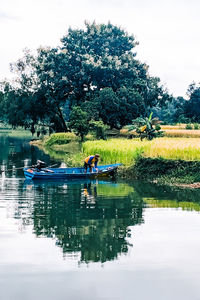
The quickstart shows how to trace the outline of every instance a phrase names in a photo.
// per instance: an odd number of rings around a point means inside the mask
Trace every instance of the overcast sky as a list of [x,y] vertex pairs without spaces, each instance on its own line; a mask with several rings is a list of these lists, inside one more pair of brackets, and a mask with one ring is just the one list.
[[139,44],[136,49],[137,53],[137,57],[140,61],[148,64],[151,76],[159,76],[163,85],[175,96],[185,96],[189,84],[193,81],[200,82],[200,0],[0,0],[0,37],[1,41],[0,52],[0,80],[6,77],[10,77],[9,64],[23,56],[22,49],[27,48],[34,50],[41,46],[57,46],[69,27],[76,28],[83,28],[85,20],[98,23],[106,23],[109,21],[114,25],[120,26],[130,34],[134,35]]

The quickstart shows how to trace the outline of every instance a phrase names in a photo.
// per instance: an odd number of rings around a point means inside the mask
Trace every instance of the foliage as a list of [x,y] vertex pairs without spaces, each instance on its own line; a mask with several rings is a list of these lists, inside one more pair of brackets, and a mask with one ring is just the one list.
[[186,125],[185,129],[189,130],[193,129],[192,124],[186,124]]
[[111,88],[105,88],[101,90],[95,98],[94,101],[96,109],[98,112],[99,118],[101,118],[105,124],[107,124],[113,128],[119,128],[131,122],[129,121],[144,114],[145,108],[144,100],[142,96],[138,92],[131,88],[121,87],[116,92]]
[[90,126],[90,130],[91,128],[92,132],[94,132],[96,140],[97,139],[101,139],[106,140],[107,138],[106,130],[109,129],[109,126],[105,125],[101,120],[99,121],[97,121],[91,120],[89,124]]
[[138,118],[132,121],[132,125],[126,126],[126,127],[129,131],[133,131],[131,130],[135,129],[139,136],[142,141],[145,137],[147,140],[151,140],[154,138],[159,137],[163,135],[163,131],[161,131],[161,127],[157,125],[160,123],[158,119],[154,118],[153,120],[152,118],[152,114],[154,113],[151,113],[149,117],[150,118]]
[[56,144],[59,145],[66,144],[72,141],[78,140],[77,139],[77,138],[74,133],[67,132],[69,133],[54,133],[49,136],[45,141],[45,146],[51,146]]
[[200,122],[200,87],[194,83],[190,85],[188,89],[188,93],[189,99],[186,103],[185,108],[185,113],[186,117],[193,121],[194,122]]
[[96,121],[101,120],[112,128],[121,128],[139,117],[145,118],[152,111],[154,116],[167,124],[176,122],[189,123],[200,123],[200,86],[194,83],[189,85],[187,93],[189,100],[180,97],[174,98],[161,84],[159,78],[150,76],[147,65],[137,60],[135,50],[138,43],[133,35],[129,34],[121,28],[110,24],[86,23],[84,29],[73,29],[69,28],[66,35],[62,37],[60,46],[54,48],[46,47],[41,47],[37,50],[37,54],[33,55],[30,50],[24,49],[24,56],[10,66],[15,75],[15,79],[12,84],[8,82],[2,82],[0,89],[0,120],[8,123],[14,127],[21,126],[39,135],[42,131],[51,132],[67,132],[67,122],[69,118],[69,113],[73,106],[80,106],[82,110],[87,111],[92,119]]
[[151,109],[152,111],[154,116],[161,120],[162,120],[163,123],[168,124],[177,123],[175,122],[182,123],[188,123],[188,118],[186,118],[185,113],[185,108],[186,100],[182,97],[179,97],[175,98],[169,99],[161,106],[157,104]]
[[139,158],[136,163],[134,167],[134,174],[136,178],[140,179],[153,180],[161,178],[163,182],[167,181],[171,182],[175,182],[179,179],[183,182],[200,182],[199,168],[200,169],[200,161],[196,161],[174,160],[169,160],[161,158]]
[[134,163],[137,157],[143,154],[148,146],[150,145],[146,144],[146,145],[142,144],[140,140],[134,140],[134,144],[128,140],[120,139],[115,139],[110,139],[106,141],[101,140],[99,141],[87,141],[83,143],[83,152],[87,155],[91,154],[92,153],[99,153],[101,158],[101,162],[104,163],[122,163],[126,165],[130,165]]
[[130,140],[121,138],[110,139],[106,141],[101,140],[99,141],[87,141],[83,143],[83,150],[85,154],[95,153],[99,153],[104,163],[122,163],[126,165],[130,165],[134,164],[136,158],[142,156],[144,157],[157,158],[161,157],[167,159],[176,160],[180,159],[187,160],[200,160],[200,145],[199,138],[187,139],[189,138],[171,138],[161,137],[161,138],[150,141],[145,140],[141,141],[138,139],[134,139]]
[[160,79],[149,75],[147,65],[136,60],[135,48],[138,43],[133,35],[129,34],[119,27],[109,24],[86,23],[84,29],[74,29],[69,28],[67,33],[61,40],[61,46],[53,48],[47,47],[40,47],[34,56],[30,50],[25,50],[24,56],[12,65],[12,71],[16,74],[16,79],[13,85],[6,89],[7,82],[3,84],[3,92],[0,96],[0,106],[3,112],[1,116],[13,126],[22,126],[34,132],[38,131],[37,126],[41,126],[51,132],[67,132],[67,122],[69,118],[69,111],[75,106],[79,106],[90,114],[90,119],[101,120],[112,128],[120,128],[139,116],[145,116],[154,105],[162,106],[166,101],[170,101],[171,97],[160,83]]
[[87,112],[83,111],[79,106],[74,106],[70,114],[70,120],[68,124],[69,128],[73,130],[79,137],[80,135],[82,142],[84,138],[84,137],[89,131],[89,120]]

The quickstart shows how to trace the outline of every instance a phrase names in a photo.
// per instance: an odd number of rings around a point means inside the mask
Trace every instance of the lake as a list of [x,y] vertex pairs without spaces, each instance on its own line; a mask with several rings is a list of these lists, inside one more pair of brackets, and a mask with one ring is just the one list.
[[169,300],[200,299],[200,274],[199,270],[200,260],[200,190],[184,190],[136,181],[108,180],[75,181],[31,181],[25,180],[21,167],[35,164],[38,159],[45,161],[49,165],[60,162],[52,159],[37,148],[29,145],[30,137],[23,138],[5,133],[0,134],[0,167],[8,171],[1,174],[0,183],[0,300],[67,299],[107,299],[111,300],[118,299],[122,300],[137,299]]

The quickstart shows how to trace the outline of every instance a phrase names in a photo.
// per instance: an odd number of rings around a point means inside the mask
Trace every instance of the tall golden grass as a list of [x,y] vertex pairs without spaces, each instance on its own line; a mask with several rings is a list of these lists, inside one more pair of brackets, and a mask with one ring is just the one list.
[[122,163],[126,165],[130,165],[133,164],[138,155],[155,158],[160,157],[167,159],[199,160],[200,160],[200,138],[194,138],[191,139],[187,138],[170,138],[164,137],[162,138],[158,138],[151,141],[147,141],[145,140],[141,141],[138,139],[126,140],[128,139],[112,139],[105,141],[101,140],[97,141],[88,141],[83,144],[83,152],[88,155],[91,154],[99,153],[101,157],[101,161],[104,163]]
[[200,139],[200,130],[194,130],[178,129],[163,129],[165,128],[161,129],[164,130],[164,135],[168,137],[180,137],[197,138],[199,137]]
[[182,123],[175,125],[161,125],[161,129],[164,130],[171,130],[176,129],[174,130],[179,129],[185,129],[186,128],[186,124],[180,124]]

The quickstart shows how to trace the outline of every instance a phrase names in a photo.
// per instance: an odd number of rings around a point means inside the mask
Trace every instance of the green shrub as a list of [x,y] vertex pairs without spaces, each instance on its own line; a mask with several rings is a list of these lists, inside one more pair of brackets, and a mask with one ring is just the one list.
[[199,130],[199,125],[200,124],[196,123],[194,125],[194,130]]
[[190,130],[194,129],[193,128],[192,124],[186,124],[186,125],[185,129]]
[[98,121],[91,120],[89,124],[90,124],[91,130],[92,130],[94,135],[96,139],[101,139],[106,140],[107,138],[106,130],[109,129],[109,126],[104,124],[102,120]]
[[189,182],[200,182],[200,161],[193,161],[175,160],[171,160],[160,158],[154,158],[156,159],[139,157],[134,166],[134,172],[135,178],[140,179],[152,180],[155,179],[168,177],[171,182],[173,178],[175,182],[179,180],[177,179],[182,179],[182,181]]

